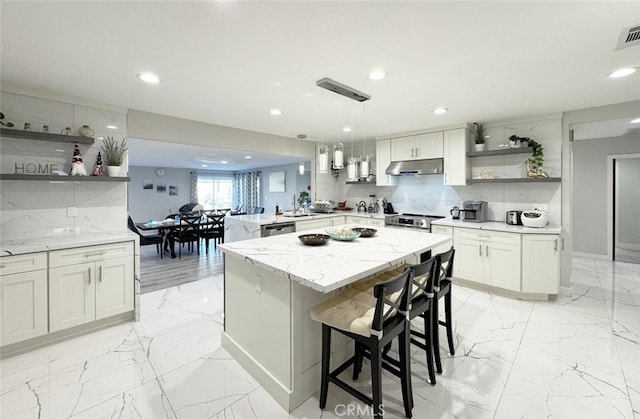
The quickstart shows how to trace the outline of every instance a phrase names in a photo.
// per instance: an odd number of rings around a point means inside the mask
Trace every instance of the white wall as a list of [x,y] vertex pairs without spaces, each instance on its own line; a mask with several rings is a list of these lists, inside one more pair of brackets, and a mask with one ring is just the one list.
[[[135,166],[129,167],[129,175],[131,179],[129,186],[128,208],[129,214],[135,222],[144,222],[150,219],[155,220],[162,220],[169,214],[176,213],[181,206],[190,202],[191,176],[191,169],[179,169],[165,168],[165,176],[159,178],[155,173],[156,168]],[[147,179],[153,181],[153,189],[147,190],[143,189],[143,181]],[[169,195],[169,186],[177,186],[178,195]],[[160,184],[166,186],[165,192],[158,192],[156,187]]]
[[[65,182],[3,180],[0,207],[0,235],[3,240],[44,237],[65,234],[126,230],[126,216],[127,182],[71,182],[67,177]],[[117,139],[126,138],[126,111],[107,106],[87,106],[4,91],[1,94],[2,109],[6,120],[14,123],[21,130],[25,122],[31,123],[33,130],[41,130],[43,124],[48,124],[51,132],[58,133],[68,125],[75,133],[83,124],[94,128],[96,137],[109,135]],[[58,162],[69,173],[73,154],[73,144],[2,138],[2,173],[15,173],[15,162],[27,160],[45,162],[49,161]],[[92,171],[102,140],[96,139],[95,145],[79,145],[87,171]],[[76,207],[78,215],[74,217],[67,217],[67,207]],[[119,126],[117,130],[105,129],[110,123]]]
[[[297,200],[301,191],[306,191],[308,185],[311,185],[309,166],[309,162],[306,162],[306,169],[304,175],[298,175],[298,164],[291,165],[275,166],[253,169],[261,171],[260,183],[262,188],[261,192],[260,203],[265,209],[265,213],[274,213],[276,204],[283,210],[293,209],[293,196],[295,193],[296,199],[296,207],[299,206]],[[272,172],[280,172],[285,171],[285,192],[269,192],[269,174]],[[313,190],[309,193],[312,195]]]

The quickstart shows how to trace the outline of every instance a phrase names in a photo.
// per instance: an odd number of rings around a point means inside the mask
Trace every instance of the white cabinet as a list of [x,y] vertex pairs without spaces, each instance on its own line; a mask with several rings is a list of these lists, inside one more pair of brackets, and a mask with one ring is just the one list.
[[300,221],[296,221],[296,232],[315,229],[326,228],[332,226],[331,218],[321,218],[319,219],[315,219]]
[[470,177],[470,168],[469,159],[467,156],[468,130],[464,128],[449,130],[444,132],[443,148],[444,168],[444,185],[466,185],[466,179]]
[[391,138],[391,161],[413,160],[439,158],[443,158],[443,132],[433,132],[403,137]]
[[391,140],[387,139],[388,140],[380,140],[376,142],[376,186],[394,186],[398,184],[398,177],[384,174],[386,169],[391,163]]
[[49,328],[52,332],[83,324],[133,310],[134,281],[133,276],[133,242],[124,242],[105,245],[69,249],[50,252],[49,271]]
[[[449,226],[431,225],[431,233],[438,234],[447,235],[445,236],[453,237],[454,233],[453,231],[453,227]],[[451,247],[453,243],[448,243],[437,246],[432,249],[432,255],[434,255],[448,251]],[[454,258],[455,261],[455,255]]]
[[381,218],[366,217],[352,216],[345,216],[345,224],[350,224],[365,225],[379,227],[385,227],[385,220]]
[[522,243],[522,292],[553,294],[559,293],[559,250],[558,235],[529,234],[523,236]]
[[456,228],[454,234],[454,246],[456,250],[454,261],[454,276],[471,281],[514,291],[521,291],[521,257],[520,234],[492,232],[463,228]]
[[0,260],[0,341],[2,345],[7,345],[47,334],[48,330],[47,317],[47,253],[36,253],[12,256],[3,256]]

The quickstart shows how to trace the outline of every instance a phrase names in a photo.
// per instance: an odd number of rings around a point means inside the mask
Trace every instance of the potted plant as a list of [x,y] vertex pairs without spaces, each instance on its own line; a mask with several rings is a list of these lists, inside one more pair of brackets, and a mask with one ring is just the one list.
[[483,125],[479,123],[474,123],[474,138],[475,146],[474,144],[475,151],[483,151],[485,148],[485,138]]
[[101,149],[104,155],[104,159],[107,166],[107,170],[108,176],[120,176],[120,169],[124,159],[125,154],[127,150],[126,139],[124,139],[120,142],[115,141],[112,137],[105,137]]
[[533,153],[531,157],[527,161],[527,177],[534,177],[539,178],[548,177],[548,174],[544,171],[542,171],[542,167],[544,162],[544,156],[543,149],[542,145],[531,139],[527,137],[519,137],[515,135],[509,137],[509,141],[519,142],[522,144],[527,143],[529,147],[533,147]]

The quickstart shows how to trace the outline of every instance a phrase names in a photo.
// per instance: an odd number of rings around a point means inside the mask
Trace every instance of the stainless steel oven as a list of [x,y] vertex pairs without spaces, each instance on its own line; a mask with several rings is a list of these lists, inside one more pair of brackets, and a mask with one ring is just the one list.
[[[444,218],[444,216],[403,213],[404,214],[389,215],[385,217],[385,227],[415,229],[420,231],[429,232],[431,231],[431,223],[432,221]],[[431,250],[420,255],[420,263],[424,262],[431,257]]]

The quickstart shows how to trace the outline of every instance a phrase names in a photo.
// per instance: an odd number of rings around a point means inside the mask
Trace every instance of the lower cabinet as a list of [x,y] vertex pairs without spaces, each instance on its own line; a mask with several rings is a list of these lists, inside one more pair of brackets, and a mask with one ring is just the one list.
[[[50,257],[49,298],[49,330],[53,332],[133,310],[134,291],[133,274],[133,243],[117,243],[111,245],[95,246],[84,248],[63,250],[52,252]],[[89,260],[86,262],[76,263],[81,260]]]
[[533,293],[559,294],[559,260],[558,235],[550,235],[536,234],[534,235],[524,235],[522,242],[522,266],[523,270],[522,279],[522,291]]
[[521,257],[520,234],[501,233],[459,228],[455,230],[454,239],[454,245],[456,252],[454,259],[454,276],[471,281],[514,291],[521,291]]
[[[431,228],[431,233],[438,234],[446,235],[452,237],[453,235],[453,227],[448,226],[432,225]],[[448,251],[452,245],[450,242],[446,244],[437,246],[432,249],[432,255],[434,255]],[[455,255],[454,257],[454,263],[455,261]]]
[[315,229],[326,228],[332,226],[331,218],[319,218],[321,219],[316,219],[300,221],[296,221],[296,232]]
[[350,224],[367,225],[381,227],[385,227],[385,220],[380,218],[367,217],[351,216],[345,216],[345,224]]
[[0,341],[1,345],[7,345],[47,334],[48,330],[47,325],[48,312],[47,303],[47,256],[46,252],[13,256],[5,256],[0,259]]

